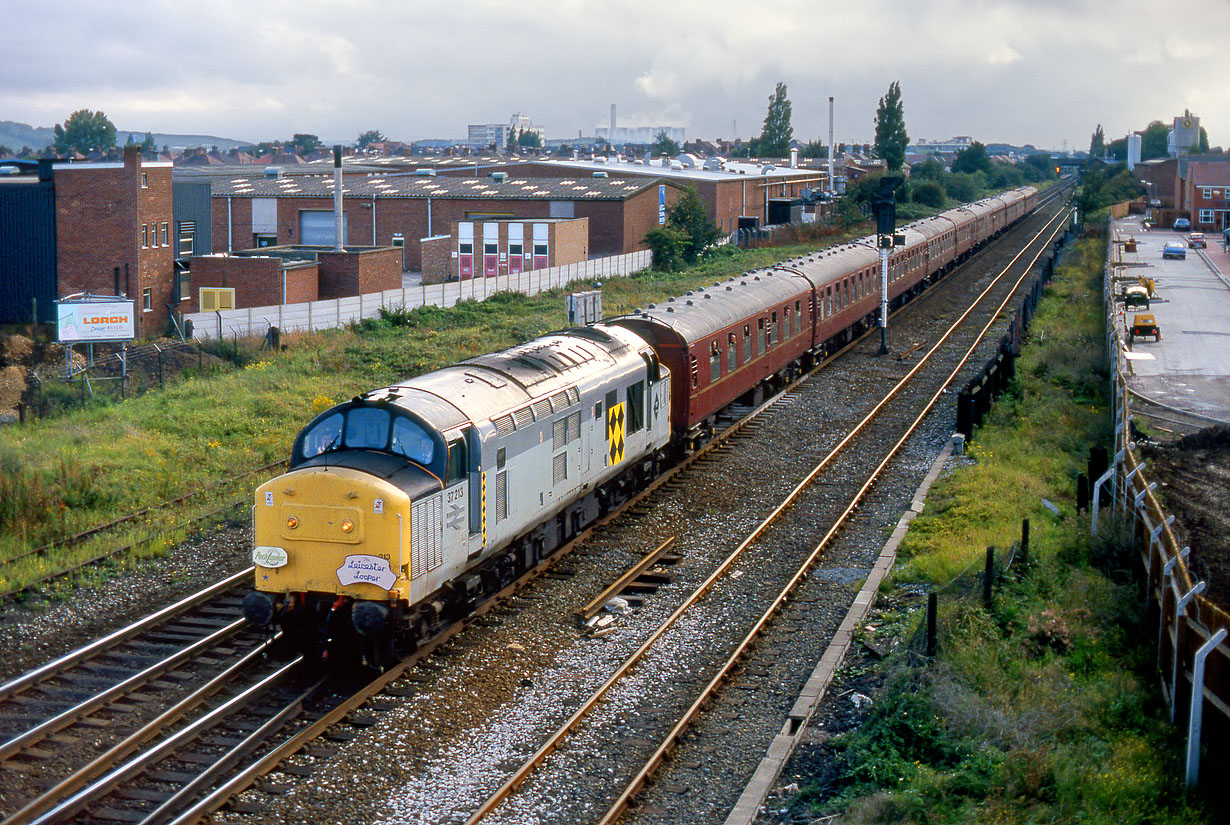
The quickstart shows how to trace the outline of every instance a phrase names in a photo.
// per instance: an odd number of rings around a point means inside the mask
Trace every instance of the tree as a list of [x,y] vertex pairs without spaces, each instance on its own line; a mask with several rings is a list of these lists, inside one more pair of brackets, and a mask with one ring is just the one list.
[[357,144],[360,149],[365,149],[369,145],[373,143],[381,143],[387,140],[386,136],[378,130],[367,130],[358,135]]
[[945,193],[943,187],[933,180],[922,180],[914,184],[912,192],[912,200],[917,203],[934,208],[939,208],[943,206],[945,199]]
[[156,152],[156,144],[151,132],[147,132],[145,137],[142,142],[141,146],[143,153],[151,155]]
[[1105,138],[1104,132],[1101,124],[1098,124],[1095,131],[1092,136],[1089,154],[1092,158],[1104,158],[1106,153]]
[[674,156],[679,154],[681,150],[679,144],[669,137],[665,131],[660,131],[657,135],[654,142],[649,149],[652,156],[656,156],[665,155]]
[[1035,180],[1046,180],[1055,177],[1055,165],[1051,156],[1046,153],[1036,153],[1028,156],[1025,160],[1025,166],[1033,172]]
[[692,264],[700,257],[704,250],[720,237],[721,233],[695,189],[688,187],[667,211],[666,224],[647,233],[645,240],[653,252],[655,268],[667,270],[679,269],[683,264]]
[[828,147],[820,141],[810,141],[802,148],[801,155],[806,158],[825,159],[828,157]]
[[1169,156],[1169,135],[1170,129],[1163,122],[1156,120],[1151,122],[1141,135],[1141,160],[1148,160],[1158,158],[1164,158]]
[[1199,142],[1198,151],[1203,154],[1209,154],[1210,148],[1207,132],[1204,126],[1201,126],[1199,130]]
[[993,168],[985,146],[978,141],[974,141],[971,145],[959,152],[956,156],[951,166],[951,171],[955,173],[966,173],[971,174],[981,171],[989,174]]
[[792,135],[791,116],[792,107],[787,95],[786,83],[777,82],[774,94],[769,97],[768,108],[762,132],[758,142],[759,155],[763,157],[785,157],[789,152]]
[[886,95],[880,99],[875,120],[875,150],[877,155],[886,162],[887,168],[891,171],[899,170],[903,164],[909,139],[905,125],[899,82],[893,81]]
[[945,173],[945,169],[941,163],[933,157],[928,157],[926,160],[913,166],[911,172],[911,179],[938,181],[942,180]]
[[83,109],[71,114],[62,125],[56,124],[54,130],[55,137],[52,146],[56,152],[63,154],[73,151],[85,153],[94,150],[105,150],[113,148],[116,144],[116,128],[102,111],[94,112]]
[[523,130],[519,132],[517,140],[517,145],[522,147],[531,148],[542,148],[542,139],[538,133],[528,130]]
[[322,144],[318,137],[313,134],[297,133],[292,136],[290,144],[296,154],[301,155],[309,155],[321,148]]

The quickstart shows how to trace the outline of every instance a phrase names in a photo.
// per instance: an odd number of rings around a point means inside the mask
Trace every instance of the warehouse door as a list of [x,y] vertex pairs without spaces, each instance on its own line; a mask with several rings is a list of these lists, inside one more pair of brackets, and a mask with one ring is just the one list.
[[[333,211],[311,211],[305,210],[300,212],[300,243],[304,245],[334,247],[336,242],[335,217]],[[347,225],[343,215],[342,241],[344,245],[347,235]]]

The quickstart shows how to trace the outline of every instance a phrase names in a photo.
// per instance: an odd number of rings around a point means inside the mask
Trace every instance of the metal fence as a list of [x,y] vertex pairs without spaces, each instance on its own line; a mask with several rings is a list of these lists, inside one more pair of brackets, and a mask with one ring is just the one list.
[[1131,432],[1132,402],[1127,378],[1129,374],[1126,343],[1113,291],[1115,230],[1112,219],[1104,275],[1103,294],[1107,323],[1107,344],[1111,362],[1111,389],[1115,439],[1109,469],[1092,483],[1091,533],[1099,535],[1100,502],[1109,495],[1110,512],[1130,525],[1142,566],[1148,597],[1149,618],[1156,622],[1158,663],[1163,690],[1169,702],[1171,721],[1188,728],[1187,782],[1190,787],[1197,780],[1203,711],[1208,706],[1230,719],[1230,645],[1225,644],[1230,625],[1230,612],[1204,596],[1205,583],[1197,579],[1186,562],[1189,552],[1174,529],[1174,517],[1168,513],[1154,494],[1158,484],[1148,480],[1144,461],[1139,457]]
[[192,337],[199,340],[264,336],[272,326],[284,331],[314,331],[341,327],[364,319],[378,316],[382,309],[412,309],[428,305],[450,307],[463,300],[484,300],[494,293],[511,291],[531,295],[564,286],[573,281],[626,276],[648,268],[652,263],[652,252],[644,250],[637,252],[522,273],[389,290],[357,296],[304,303],[185,314],[184,320],[191,323]]

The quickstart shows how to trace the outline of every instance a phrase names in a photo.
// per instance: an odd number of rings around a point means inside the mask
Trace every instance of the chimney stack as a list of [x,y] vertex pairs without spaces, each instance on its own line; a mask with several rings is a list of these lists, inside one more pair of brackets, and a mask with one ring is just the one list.
[[333,148],[334,154],[334,180],[335,184],[334,201],[335,223],[335,244],[334,251],[344,251],[343,241],[344,221],[342,188],[343,184],[342,173],[342,146],[336,144]]

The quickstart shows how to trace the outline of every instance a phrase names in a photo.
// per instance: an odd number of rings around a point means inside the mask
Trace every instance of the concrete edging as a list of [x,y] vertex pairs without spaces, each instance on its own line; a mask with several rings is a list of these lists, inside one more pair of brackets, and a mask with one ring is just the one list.
[[797,697],[782,729],[774,738],[744,791],[725,821],[723,825],[751,825],[784,767],[797,748],[812,716],[820,704],[851,644],[858,628],[866,618],[874,602],[876,592],[896,561],[898,547],[908,531],[910,522],[922,511],[927,493],[953,453],[954,440],[950,439],[938,455],[917,490],[910,506],[901,517],[831,642]]

